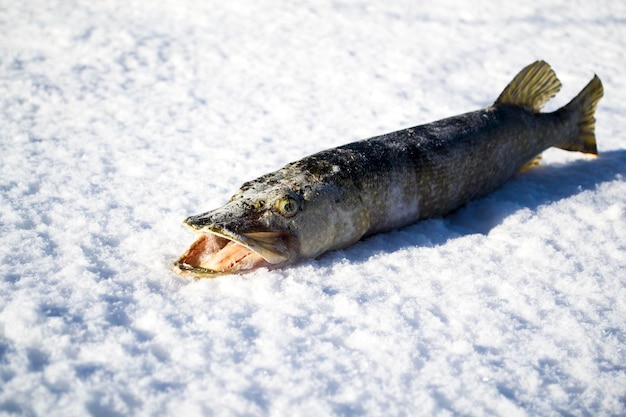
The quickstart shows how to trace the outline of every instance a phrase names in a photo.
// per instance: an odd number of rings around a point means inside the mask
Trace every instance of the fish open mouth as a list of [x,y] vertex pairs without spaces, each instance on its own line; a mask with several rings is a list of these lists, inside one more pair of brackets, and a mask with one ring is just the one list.
[[278,232],[261,232],[238,234],[225,230],[216,228],[212,230],[201,231],[197,239],[189,248],[173,265],[175,272],[186,275],[191,275],[197,277],[211,277],[219,275],[239,272],[265,266],[269,266],[287,261],[289,257],[284,233]]

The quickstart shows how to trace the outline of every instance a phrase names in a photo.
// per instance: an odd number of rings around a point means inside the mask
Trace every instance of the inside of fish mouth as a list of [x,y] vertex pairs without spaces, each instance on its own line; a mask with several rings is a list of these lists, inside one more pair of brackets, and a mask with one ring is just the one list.
[[175,266],[178,272],[185,273],[189,273],[193,275],[216,275],[250,269],[261,266],[269,265],[265,259],[258,253],[235,241],[222,236],[209,233],[202,233],[183,255],[175,262]]

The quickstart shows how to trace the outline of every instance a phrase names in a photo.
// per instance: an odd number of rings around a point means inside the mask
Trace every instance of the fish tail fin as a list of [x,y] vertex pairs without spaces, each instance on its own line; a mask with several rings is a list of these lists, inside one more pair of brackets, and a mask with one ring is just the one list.
[[504,104],[515,105],[524,107],[534,112],[539,112],[543,105],[555,95],[561,89],[561,84],[551,67],[544,61],[537,61],[522,69],[507,86],[493,105]]
[[565,112],[573,112],[577,125],[577,133],[570,142],[556,146],[562,149],[570,151],[577,151],[597,155],[597,148],[595,134],[595,112],[599,101],[603,96],[603,86],[599,77],[595,74],[594,77],[580,93],[568,104],[561,110]]

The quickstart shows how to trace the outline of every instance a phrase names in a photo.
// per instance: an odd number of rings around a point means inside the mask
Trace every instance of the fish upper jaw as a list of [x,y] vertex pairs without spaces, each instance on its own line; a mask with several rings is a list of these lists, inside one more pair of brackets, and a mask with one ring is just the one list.
[[292,257],[288,245],[288,240],[283,232],[277,231],[259,231],[244,233],[237,233],[221,226],[212,224],[196,230],[202,234],[208,234],[220,237],[243,246],[258,254],[271,264],[277,264],[286,262]]

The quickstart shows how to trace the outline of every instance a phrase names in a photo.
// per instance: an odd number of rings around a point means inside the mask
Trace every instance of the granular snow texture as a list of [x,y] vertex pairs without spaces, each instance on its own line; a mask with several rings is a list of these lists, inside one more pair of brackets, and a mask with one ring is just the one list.
[[[510,416],[626,416],[626,77],[626,3],[611,0],[522,2],[460,1],[262,1],[32,0],[0,3],[0,414],[34,416]],[[242,183],[319,150],[488,106],[521,68],[539,58],[551,63],[564,87],[545,109],[551,111],[567,103],[597,72],[606,91],[597,111],[598,158],[557,150],[547,150],[541,166],[517,176],[498,191],[447,216],[366,239],[349,248],[283,269],[196,281],[175,276],[169,266],[195,238],[181,220],[224,204]]]

